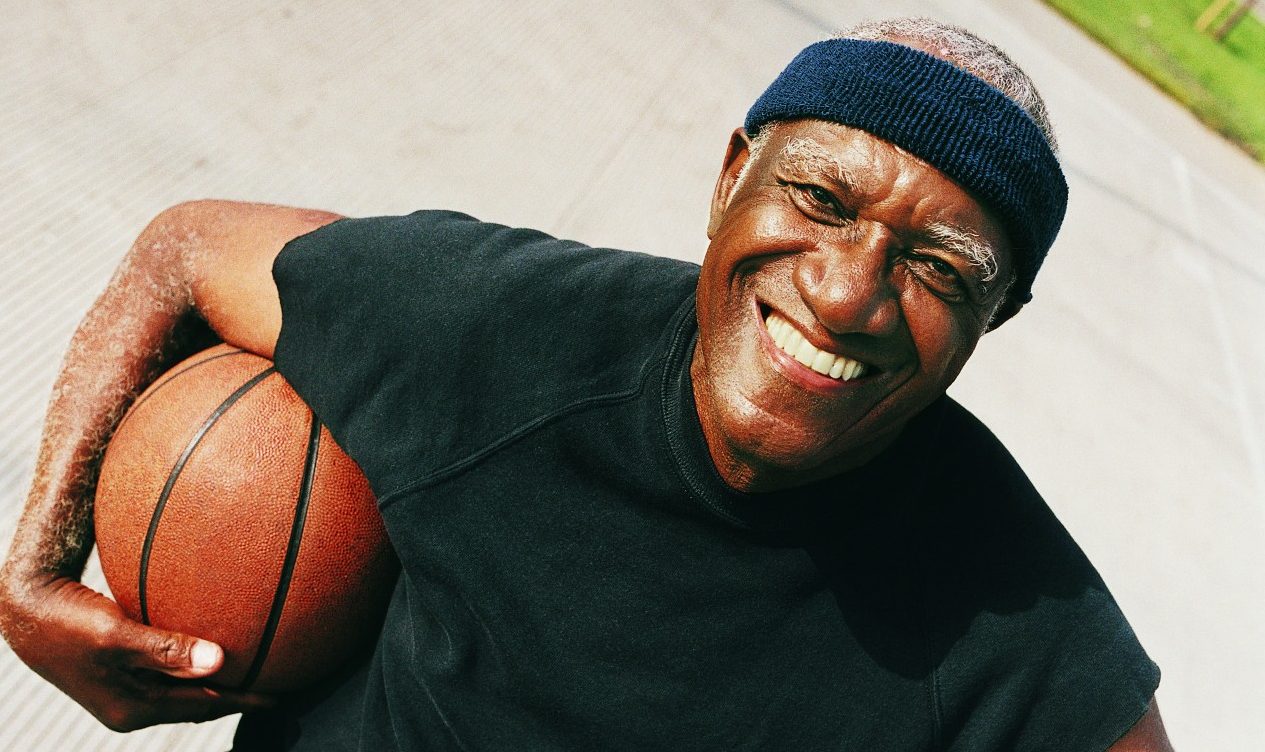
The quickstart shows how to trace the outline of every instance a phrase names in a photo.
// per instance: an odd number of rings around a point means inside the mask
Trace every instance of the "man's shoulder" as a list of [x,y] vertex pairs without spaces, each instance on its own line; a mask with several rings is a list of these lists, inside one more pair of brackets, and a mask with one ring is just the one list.
[[[696,264],[638,252],[591,246],[531,229],[481,221],[460,212],[425,210],[406,215],[343,219],[289,242],[273,268],[283,300],[317,299],[344,323],[414,341],[420,324],[443,323],[442,330],[426,327],[428,336],[442,336],[445,331],[468,338],[475,334],[498,339],[498,332],[512,332],[529,327],[551,329],[545,339],[556,342],[574,333],[582,349],[599,341],[582,335],[598,330],[606,340],[644,337],[692,293],[699,273]],[[502,356],[530,351],[518,340],[502,342]]]
[[1026,505],[1046,506],[1040,495],[1016,459],[998,436],[980,419],[964,406],[946,395],[937,407],[935,451],[945,484],[948,488],[1008,505],[1021,501]]
[[[552,263],[583,271],[591,263],[600,268],[612,266],[638,267],[644,274],[696,278],[698,266],[690,262],[639,252],[592,246],[578,241],[555,237],[541,230],[483,221],[462,212],[446,210],[420,210],[408,214],[341,219],[292,240],[282,255],[311,257],[326,252],[350,258],[359,263],[368,263],[371,270],[385,264],[404,262],[411,269],[439,268],[455,264],[471,275],[481,271],[470,264],[505,265],[518,273],[552,269]],[[622,281],[635,287],[639,281],[630,278]]]
[[635,395],[659,353],[670,325],[685,308],[697,278],[697,267],[684,262],[557,239],[540,231],[482,222],[461,213],[426,211],[404,216],[341,220],[291,242],[273,267],[284,315],[275,358],[279,369],[366,472],[381,496],[438,467],[451,465],[579,405]]
[[1101,580],[1077,544],[1002,441],[979,419],[960,404],[946,397],[939,418],[936,470],[929,484],[935,492],[928,507],[933,532],[931,549],[937,554],[942,572],[955,574],[963,588],[977,589],[976,596],[988,599],[1025,598],[1083,588],[1102,588]]

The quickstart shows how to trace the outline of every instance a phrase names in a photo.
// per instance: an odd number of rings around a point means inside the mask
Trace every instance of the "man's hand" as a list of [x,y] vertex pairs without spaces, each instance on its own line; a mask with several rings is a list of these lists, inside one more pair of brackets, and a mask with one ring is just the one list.
[[113,731],[129,731],[160,723],[205,721],[238,712],[271,707],[276,703],[271,696],[206,687],[200,681],[212,676],[223,665],[223,651],[213,643],[185,635],[147,627],[127,618],[113,601],[67,577],[55,577],[33,586],[9,587],[0,602],[0,628],[18,656],[44,678],[55,684]]

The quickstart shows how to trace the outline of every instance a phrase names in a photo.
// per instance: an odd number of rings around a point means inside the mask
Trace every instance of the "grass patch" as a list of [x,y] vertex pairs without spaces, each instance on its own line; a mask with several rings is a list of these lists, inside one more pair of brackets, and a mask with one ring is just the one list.
[[[1045,0],[1050,5],[1087,32],[1192,111],[1203,122],[1247,150],[1256,159],[1265,163],[1265,25],[1250,13],[1219,44],[1210,33],[1195,30],[1195,21],[1209,5],[1211,0]],[[1209,27],[1216,29],[1220,19]]]

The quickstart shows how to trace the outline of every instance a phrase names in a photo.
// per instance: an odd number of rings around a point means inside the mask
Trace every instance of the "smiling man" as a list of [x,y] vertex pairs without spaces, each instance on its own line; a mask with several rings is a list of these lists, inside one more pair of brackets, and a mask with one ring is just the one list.
[[[735,133],[713,208],[712,239],[698,291],[700,342],[692,371],[704,429],[720,470],[732,487],[750,491],[799,484],[857,467],[894,440],[906,423],[943,394],[1007,299],[1010,284],[996,284],[1014,273],[1006,234],[992,214],[939,170],[905,150],[853,127],[812,118],[765,125],[753,157],[745,132]],[[887,48],[869,45],[849,54],[887,54]]]
[[[18,655],[115,729],[247,711],[237,736],[239,749],[684,750],[1168,750],[1153,694],[1160,679],[1097,574],[997,439],[945,393],[984,334],[1020,311],[1063,216],[1067,193],[1041,103],[1027,78],[998,50],[957,27],[913,19],[864,25],[805,49],[759,99],[729,142],[712,204],[704,266],[582,245],[445,211],[367,220],[265,205],[202,201],[171,208],[148,227],[76,335],[50,411],[36,481],[6,569],[0,623]],[[205,323],[223,340],[271,357],[371,480],[403,570],[372,659],[307,697],[282,699],[201,686],[223,662],[217,645],[135,624],[76,581],[91,543],[88,498],[100,445],[127,401]]]

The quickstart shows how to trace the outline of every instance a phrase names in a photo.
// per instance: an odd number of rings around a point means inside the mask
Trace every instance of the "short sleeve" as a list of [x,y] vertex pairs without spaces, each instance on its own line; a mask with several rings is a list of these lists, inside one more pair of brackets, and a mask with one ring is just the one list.
[[941,656],[933,682],[947,749],[1103,751],[1128,731],[1147,709],[1161,677],[1101,577],[998,440],[964,410],[955,406],[949,418],[960,440],[951,451],[942,480],[950,502],[935,510],[927,555],[931,576],[928,591],[930,645]]
[[698,267],[684,262],[558,240],[544,233],[482,222],[455,212],[424,211],[405,216],[340,220],[289,242],[273,265],[284,320],[274,356],[278,368],[367,475],[381,503],[392,494],[444,469],[460,465],[532,423],[577,401],[634,390],[641,363],[650,356],[655,340],[644,333],[662,328],[693,288]]

